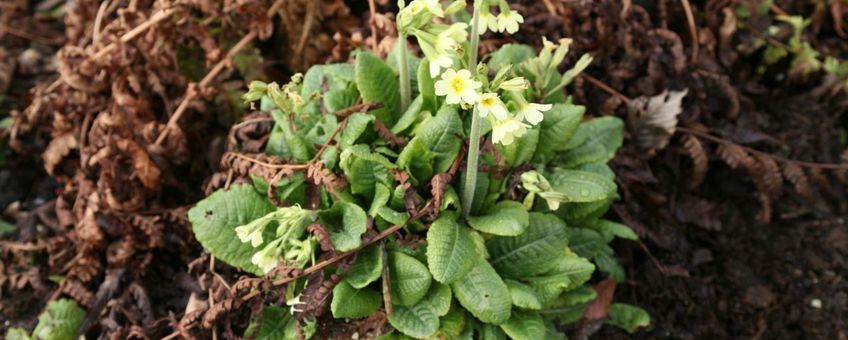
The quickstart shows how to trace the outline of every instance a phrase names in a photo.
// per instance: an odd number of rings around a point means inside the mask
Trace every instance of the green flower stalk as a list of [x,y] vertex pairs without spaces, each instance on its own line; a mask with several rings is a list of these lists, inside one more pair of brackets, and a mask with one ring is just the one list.
[[[479,158],[481,130],[482,121],[475,107],[472,118],[466,173],[462,204],[463,207],[462,212],[465,217],[468,217],[472,207],[476,189]],[[473,7],[471,38],[469,49],[469,71],[476,75],[479,48],[480,24],[480,12],[483,0],[475,0]]]

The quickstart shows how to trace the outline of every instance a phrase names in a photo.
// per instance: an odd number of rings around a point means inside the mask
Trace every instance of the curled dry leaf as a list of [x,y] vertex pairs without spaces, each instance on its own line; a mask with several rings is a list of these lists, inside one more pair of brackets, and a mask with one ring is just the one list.
[[66,133],[53,139],[48,145],[42,156],[47,173],[53,175],[56,168],[59,164],[70,152],[72,150],[78,148],[78,143],[76,138],[73,133]]
[[678,116],[682,111],[682,100],[688,92],[688,88],[682,91],[665,91],[654,97],[641,97],[634,99],[628,103],[628,119],[634,137],[639,147],[645,150],[662,150],[668,143],[670,138],[674,133],[678,120]]

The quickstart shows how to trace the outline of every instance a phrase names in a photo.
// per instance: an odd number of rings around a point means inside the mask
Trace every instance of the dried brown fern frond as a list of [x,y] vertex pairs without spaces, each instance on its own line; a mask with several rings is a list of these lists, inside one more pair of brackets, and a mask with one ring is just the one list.
[[701,142],[697,138],[690,134],[686,134],[683,138],[683,147],[687,154],[692,159],[693,167],[689,187],[691,189],[698,187],[703,181],[708,170],[708,164],[709,158]]

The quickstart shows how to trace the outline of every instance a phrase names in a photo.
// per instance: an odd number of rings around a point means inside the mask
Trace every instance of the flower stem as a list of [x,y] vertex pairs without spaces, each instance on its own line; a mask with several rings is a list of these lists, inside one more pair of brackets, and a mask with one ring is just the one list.
[[405,112],[410,105],[411,101],[411,82],[408,64],[408,53],[406,44],[407,40],[405,34],[400,34],[399,39],[397,43],[399,60],[398,61],[398,69],[400,84],[401,108],[401,114]]
[[[475,105],[472,115],[472,119],[469,144],[465,181],[463,193],[463,216],[468,217],[472,208],[477,182],[477,177],[479,157],[481,130],[481,119]],[[468,65],[469,71],[476,76],[478,55],[479,37],[479,24],[480,9],[482,4],[482,0],[475,0],[473,7],[473,12],[471,34],[471,39],[469,49],[469,60]]]

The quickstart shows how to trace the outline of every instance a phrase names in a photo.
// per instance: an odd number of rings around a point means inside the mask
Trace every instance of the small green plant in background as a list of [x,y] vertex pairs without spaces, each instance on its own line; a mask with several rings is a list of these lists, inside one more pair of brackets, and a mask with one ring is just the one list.
[[84,310],[74,301],[69,299],[60,299],[49,302],[45,309],[38,317],[38,322],[30,336],[25,329],[13,327],[8,330],[5,337],[6,340],[73,340],[86,314]]
[[[804,31],[813,21],[800,15],[785,15],[781,14],[772,18],[778,22],[768,26],[765,32],[755,32],[754,38],[737,47],[742,53],[750,55],[762,49],[762,62],[758,69],[758,73],[764,73],[766,68],[789,58],[789,75],[796,78],[806,76],[819,71],[823,71],[833,76],[848,87],[848,62],[832,56],[823,56],[804,36]],[[767,17],[774,3],[774,0],[758,0],[753,7],[749,4],[743,2],[738,5],[735,12],[738,22],[738,29],[750,29],[748,22],[756,18]],[[786,43],[781,42],[779,38],[788,36]]]
[[[526,45],[506,45],[492,54],[477,58],[479,36],[486,30],[515,33],[524,19],[503,0],[475,1],[470,23],[454,21],[466,7],[465,1],[416,0],[406,4],[401,0],[397,17],[400,42],[414,36],[425,57],[419,59],[401,43],[386,60],[364,51],[358,53],[353,64],[318,65],[284,85],[253,82],[244,99],[259,102],[276,122],[264,152],[290,162],[275,165],[276,177],[253,176],[253,185],[237,185],[211,194],[188,213],[198,240],[215,257],[244,271],[286,283],[286,297],[293,310],[284,305],[270,305],[246,333],[263,338],[293,338],[298,324],[308,338],[315,333],[317,320],[297,309],[305,298],[307,278],[280,274],[321,266],[325,277],[338,276],[328,307],[336,319],[360,319],[383,308],[394,331],[386,337],[520,339],[566,338],[555,326],[578,321],[597,295],[588,282],[596,275],[624,281],[624,271],[609,244],[616,238],[635,240],[637,236],[627,226],[602,218],[617,195],[614,173],[607,165],[622,143],[623,122],[614,116],[584,120],[585,107],[573,104],[563,90],[592,60],[586,54],[567,72],[558,71],[569,49],[570,40],[545,43],[540,53]],[[632,331],[651,322],[646,312],[632,305],[612,304],[606,323]],[[351,266],[325,266],[316,259],[356,253]],[[265,193],[270,193],[287,206],[276,207]]]

